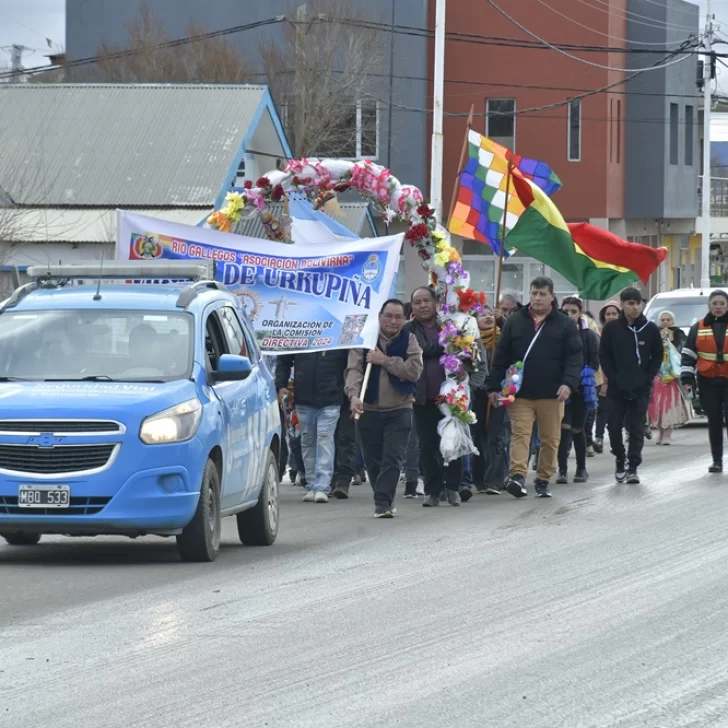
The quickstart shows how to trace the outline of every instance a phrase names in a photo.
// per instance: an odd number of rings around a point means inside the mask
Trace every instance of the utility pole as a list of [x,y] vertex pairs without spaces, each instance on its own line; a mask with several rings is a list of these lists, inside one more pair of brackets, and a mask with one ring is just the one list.
[[303,91],[305,87],[304,80],[305,52],[305,36],[306,32],[305,25],[307,21],[307,8],[305,4],[297,7],[295,28],[296,38],[295,81],[295,89],[294,148],[294,156],[300,157],[305,133],[305,101]]
[[436,7],[435,34],[433,107],[433,122],[431,164],[430,201],[438,222],[442,222],[442,188],[443,166],[443,112],[444,90],[445,42],[446,10],[446,0],[437,0]]
[[27,48],[18,44],[13,44],[11,47],[11,62],[12,82],[18,82],[22,80],[22,54]]
[[703,140],[703,168],[702,191],[702,228],[701,235],[702,239],[701,258],[701,289],[708,289],[710,285],[710,251],[711,217],[711,135],[710,127],[711,117],[711,87],[713,63],[712,52],[713,19],[711,12],[711,0],[706,0],[706,21],[704,37],[704,74],[703,97],[704,117]]

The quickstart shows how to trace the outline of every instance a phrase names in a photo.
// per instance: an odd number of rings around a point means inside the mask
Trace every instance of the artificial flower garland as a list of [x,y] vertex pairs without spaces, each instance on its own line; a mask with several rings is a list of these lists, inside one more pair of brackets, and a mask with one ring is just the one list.
[[[283,200],[292,192],[302,193],[319,209],[339,193],[352,189],[357,191],[378,209],[386,223],[401,219],[410,225],[404,237],[416,251],[437,292],[440,303],[439,317],[442,328],[439,341],[446,351],[440,360],[448,377],[464,381],[466,361],[478,367],[478,328],[474,317],[482,313],[486,301],[484,293],[477,293],[469,288],[469,275],[464,268],[458,251],[451,246],[449,232],[437,223],[434,212],[425,201],[421,191],[414,186],[404,185],[385,168],[368,160],[356,162],[333,159],[302,159],[290,161],[283,170],[273,171],[258,179],[255,184],[247,181],[242,189],[227,193],[223,207],[208,216],[208,225],[229,233],[240,220],[253,215],[259,215],[271,240],[290,242],[290,219],[285,216],[278,221],[270,212],[269,204]],[[441,405],[449,408],[452,418],[463,426],[474,421],[475,415],[469,411],[470,396],[465,387],[460,384],[457,394],[447,382],[443,386]],[[458,454],[445,459],[450,460],[475,450],[468,433],[468,447],[461,445]]]

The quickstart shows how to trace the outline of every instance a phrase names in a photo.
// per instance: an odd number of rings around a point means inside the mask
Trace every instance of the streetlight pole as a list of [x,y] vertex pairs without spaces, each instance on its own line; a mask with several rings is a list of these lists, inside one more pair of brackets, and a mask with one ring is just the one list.
[[436,9],[435,32],[434,70],[433,105],[433,122],[431,162],[430,201],[438,222],[442,222],[442,187],[444,146],[443,141],[444,72],[445,60],[446,0],[437,0]]
[[710,128],[711,114],[712,39],[713,27],[712,28],[711,0],[706,0],[706,21],[704,39],[704,75],[703,98],[704,117],[703,136],[703,175],[702,184],[701,279],[701,288],[706,289],[710,287],[710,251],[711,217],[711,136]]

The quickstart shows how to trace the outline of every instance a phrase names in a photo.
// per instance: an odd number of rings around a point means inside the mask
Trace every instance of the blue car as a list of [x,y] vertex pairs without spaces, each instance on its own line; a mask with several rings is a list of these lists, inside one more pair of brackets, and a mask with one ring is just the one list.
[[135,262],[67,265],[28,269],[34,281],[18,289],[0,307],[0,534],[11,545],[37,545],[43,533],[88,536],[107,534],[175,536],[181,558],[186,561],[213,561],[220,549],[221,517],[234,515],[243,544],[270,545],[278,535],[278,461],[281,445],[280,415],[272,376],[262,357],[240,299],[211,278],[211,267],[194,262]]

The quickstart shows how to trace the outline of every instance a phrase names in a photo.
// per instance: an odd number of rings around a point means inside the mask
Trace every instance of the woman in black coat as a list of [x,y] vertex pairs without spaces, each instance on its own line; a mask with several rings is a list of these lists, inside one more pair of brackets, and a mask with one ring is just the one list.
[[[558,462],[559,472],[556,483],[563,484],[568,483],[568,458],[573,442],[577,466],[573,482],[578,483],[588,482],[588,474],[586,467],[587,447],[585,429],[588,412],[591,407],[596,407],[596,388],[589,392],[589,385],[582,384],[571,395],[566,404],[562,423],[561,440],[558,453]],[[568,296],[563,299],[561,310],[576,322],[582,342],[582,348],[584,357],[583,370],[589,368],[595,375],[599,367],[599,337],[589,326],[583,315],[583,301],[577,296]]]

